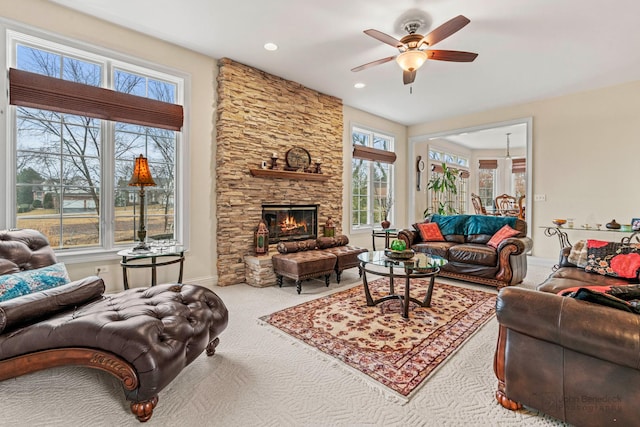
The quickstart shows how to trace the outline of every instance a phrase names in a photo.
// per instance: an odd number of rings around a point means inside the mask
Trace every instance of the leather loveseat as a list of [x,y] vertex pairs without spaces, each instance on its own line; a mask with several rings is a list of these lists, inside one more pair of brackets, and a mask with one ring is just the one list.
[[[441,256],[449,261],[441,268],[440,275],[446,277],[494,286],[499,288],[520,283],[527,274],[527,253],[532,249],[532,241],[527,235],[527,222],[514,217],[500,217],[481,215],[453,215],[449,216],[433,215],[426,219],[424,223],[436,223],[443,237],[441,241],[424,241],[419,230],[419,224],[415,224],[413,229],[400,230],[398,237],[404,241],[408,247],[418,252]],[[496,233],[506,225],[519,232],[515,236],[501,240],[496,248],[488,244]]]
[[41,284],[32,276],[56,264],[56,257],[45,236],[34,230],[0,231],[0,275],[4,280],[0,286],[4,292],[0,307],[0,381],[44,369],[66,365],[89,367],[106,371],[120,380],[132,411],[140,421],[148,421],[158,400],[158,395],[181,371],[204,351],[212,356],[219,341],[218,335],[225,329],[228,321],[227,309],[219,297],[209,289],[195,285],[167,284],[146,288],[136,288],[113,294],[104,294],[105,286],[101,278],[93,276],[46,289],[7,298],[7,289],[17,289],[16,284],[25,285],[26,276],[35,290],[51,277],[43,277]]
[[630,289],[637,289],[638,276],[631,278],[610,277],[587,271],[568,260],[572,247],[562,250],[559,268],[534,290],[512,287],[502,289],[498,295],[496,312],[499,325],[499,334],[494,361],[494,370],[498,381],[497,400],[506,408],[516,410],[524,405],[576,426],[638,425],[640,391],[640,314],[561,295],[580,288],[602,291],[612,286],[618,296]]

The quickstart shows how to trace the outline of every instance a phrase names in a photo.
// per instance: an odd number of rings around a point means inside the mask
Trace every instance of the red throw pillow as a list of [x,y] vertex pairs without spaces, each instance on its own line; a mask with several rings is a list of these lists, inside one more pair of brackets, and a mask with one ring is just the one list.
[[508,238],[513,237],[521,233],[508,225],[504,225],[503,227],[494,234],[487,244],[489,246],[493,247],[497,249],[500,243],[504,240]]
[[441,232],[437,223],[420,223],[417,224],[421,237],[423,241],[445,241],[445,240]]

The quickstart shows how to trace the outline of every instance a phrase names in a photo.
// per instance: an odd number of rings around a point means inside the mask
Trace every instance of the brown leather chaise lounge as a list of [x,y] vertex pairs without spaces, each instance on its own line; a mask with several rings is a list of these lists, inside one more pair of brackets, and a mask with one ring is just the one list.
[[[0,381],[51,367],[70,365],[89,367],[106,371],[120,380],[133,413],[143,422],[151,418],[159,394],[181,371],[204,351],[211,357],[219,341],[218,335],[226,328],[228,320],[227,309],[221,299],[209,289],[195,285],[167,284],[146,288],[135,288],[115,294],[104,294],[105,286],[101,278],[94,276],[60,286],[20,296],[0,302]],[[0,231],[0,276],[22,272],[56,264],[56,257],[45,236],[34,230]]]

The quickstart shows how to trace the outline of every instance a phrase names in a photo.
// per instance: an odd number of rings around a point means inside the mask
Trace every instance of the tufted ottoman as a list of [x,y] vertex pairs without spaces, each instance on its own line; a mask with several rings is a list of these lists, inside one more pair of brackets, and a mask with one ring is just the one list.
[[313,250],[299,252],[273,255],[272,260],[278,284],[281,287],[283,283],[283,276],[295,280],[297,293],[301,294],[301,281],[307,279],[317,277],[324,276],[326,285],[328,288],[330,275],[334,271],[337,257],[333,254],[322,251]]

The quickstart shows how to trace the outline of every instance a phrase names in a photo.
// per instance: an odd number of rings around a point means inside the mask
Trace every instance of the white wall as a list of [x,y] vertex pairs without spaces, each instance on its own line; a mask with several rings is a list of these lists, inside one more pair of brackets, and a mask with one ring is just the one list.
[[[532,182],[533,194],[546,195],[546,202],[534,202],[532,197],[526,212],[532,219],[533,256],[557,260],[559,250],[557,239],[545,237],[541,226],[551,225],[552,218],[574,217],[577,224],[590,223],[606,223],[615,218],[618,222],[627,223],[634,217],[640,217],[640,199],[634,190],[640,153],[638,126],[640,115],[640,80],[631,83],[463,116],[441,121],[408,127],[408,138],[421,135],[533,116],[533,134],[532,153],[533,159]],[[623,234],[569,231],[571,242],[587,237],[608,240],[619,240]]]
[[[190,229],[190,248],[185,264],[184,282],[194,282],[209,286],[215,283],[215,261],[216,257],[214,239],[215,231],[215,182],[213,172],[215,130],[213,123],[215,96],[214,87],[217,69],[214,59],[75,12],[43,0],[0,0],[0,9],[2,17],[65,37],[88,43],[178,70],[191,76],[191,103],[186,108],[189,132],[190,163],[187,169],[191,186],[190,198],[191,206],[189,217]],[[104,277],[108,291],[122,290],[122,274],[118,263],[119,258],[114,255],[113,259],[97,263],[67,264],[71,279],[78,279],[94,273],[96,265],[109,265],[109,271]],[[130,285],[150,284],[150,269],[131,270],[129,277]],[[158,283],[177,281],[177,267],[158,268]]]

